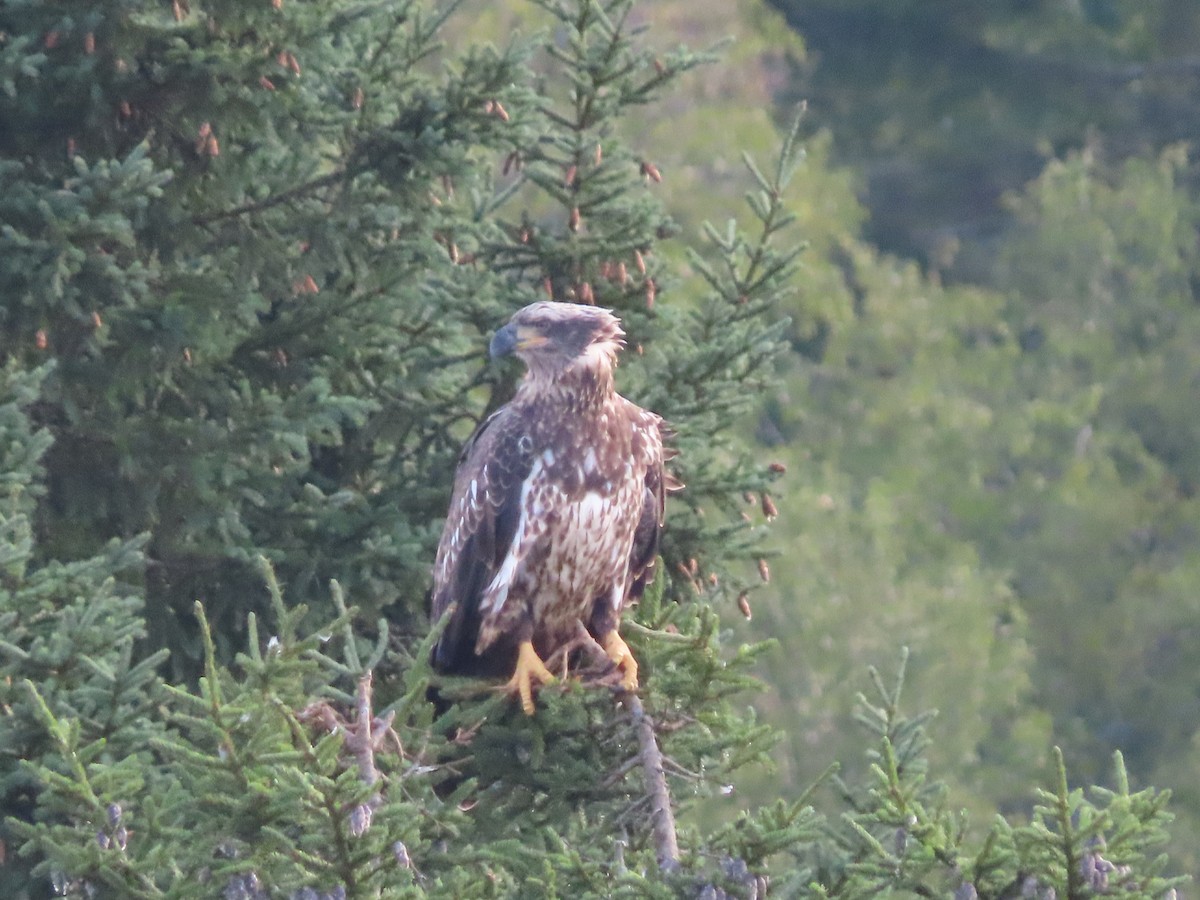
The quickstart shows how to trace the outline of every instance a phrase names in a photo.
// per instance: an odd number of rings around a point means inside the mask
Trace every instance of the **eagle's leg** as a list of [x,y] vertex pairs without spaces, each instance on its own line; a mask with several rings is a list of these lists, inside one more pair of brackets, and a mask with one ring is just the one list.
[[523,711],[528,715],[533,715],[535,710],[532,692],[532,683],[535,679],[542,685],[555,682],[555,677],[547,668],[535,650],[531,640],[524,640],[519,643],[517,664],[513,675],[502,689],[519,696]]
[[620,636],[615,627],[604,635],[601,642],[604,649],[609,658],[622,673],[621,685],[626,691],[635,691],[638,686],[638,665],[629,647]]

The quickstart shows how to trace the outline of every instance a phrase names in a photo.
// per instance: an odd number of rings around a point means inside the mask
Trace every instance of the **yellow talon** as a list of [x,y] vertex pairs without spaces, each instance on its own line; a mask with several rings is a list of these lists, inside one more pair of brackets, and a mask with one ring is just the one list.
[[638,665],[629,647],[620,636],[615,628],[604,637],[603,646],[606,653],[612,661],[623,673],[621,683],[623,688],[628,691],[635,691],[638,686]]
[[555,682],[555,677],[547,668],[536,652],[531,641],[522,641],[519,646],[517,664],[513,675],[503,687],[507,692],[517,694],[520,698],[522,708],[526,715],[533,715],[535,710],[532,692],[532,680],[536,679],[542,685]]

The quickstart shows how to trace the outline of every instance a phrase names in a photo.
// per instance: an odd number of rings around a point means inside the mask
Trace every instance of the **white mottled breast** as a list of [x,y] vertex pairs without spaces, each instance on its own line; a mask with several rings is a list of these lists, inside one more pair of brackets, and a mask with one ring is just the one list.
[[539,568],[539,583],[530,585],[530,596],[534,598],[534,619],[551,625],[562,618],[565,628],[572,628],[575,618],[587,619],[598,596],[611,594],[615,588],[623,597],[628,561],[636,523],[641,511],[642,492],[638,483],[627,483],[614,487],[611,495],[589,490],[577,499],[566,501],[558,511],[559,526],[555,531],[555,540],[548,547],[545,566]]
[[580,620],[588,623],[598,602],[610,603],[619,610],[628,594],[632,546],[645,499],[647,470],[661,461],[662,450],[658,416],[640,409],[617,395],[611,398],[610,404],[594,411],[593,425],[540,436],[534,427],[535,462],[522,488],[520,520],[507,555],[481,598],[480,611],[483,616],[477,652],[524,617],[533,624],[535,643],[544,649],[570,641]]

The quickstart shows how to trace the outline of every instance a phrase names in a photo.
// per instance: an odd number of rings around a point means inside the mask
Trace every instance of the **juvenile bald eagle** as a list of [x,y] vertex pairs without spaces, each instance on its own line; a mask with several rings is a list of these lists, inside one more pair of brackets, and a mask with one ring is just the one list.
[[442,671],[476,675],[512,674],[505,689],[519,697],[526,714],[534,712],[533,686],[555,680],[547,665],[576,639],[581,621],[620,671],[624,688],[637,689],[638,665],[617,631],[622,608],[642,594],[654,563],[664,511],[663,424],[661,418],[615,393],[613,370],[624,334],[616,317],[602,308],[555,302],[537,302],[520,310],[494,335],[489,348],[493,358],[515,353],[528,368],[512,400],[484,421],[463,450],[434,567],[432,614],[436,622],[451,608],[449,621],[434,651],[434,666]]

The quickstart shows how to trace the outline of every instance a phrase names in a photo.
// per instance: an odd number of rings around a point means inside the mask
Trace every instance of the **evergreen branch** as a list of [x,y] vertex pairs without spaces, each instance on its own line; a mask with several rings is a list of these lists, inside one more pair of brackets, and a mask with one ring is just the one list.
[[24,679],[24,685],[33,702],[34,709],[53,738],[75,778],[75,792],[79,798],[85,801],[93,813],[98,813],[103,809],[103,805],[93,789],[84,764],[77,753],[76,744],[78,736],[69,722],[64,725],[53,712],[32,680]]
[[695,637],[691,635],[657,630],[646,626],[632,620],[628,620],[623,627],[627,627],[631,630],[665,643],[692,644],[696,643]]
[[[364,76],[371,77],[375,71],[375,67],[381,60],[390,59],[389,49],[396,37],[401,31],[401,27],[407,22],[412,3],[398,5],[392,12],[390,27],[385,29],[374,49],[366,54],[363,68]],[[415,31],[418,36],[423,38],[427,35],[421,34],[419,20]],[[440,17],[435,22],[435,27],[440,27],[442,21]],[[409,65],[416,61],[410,58]],[[427,34],[433,34],[432,29]]]
[[[330,584],[331,597],[340,618],[345,618],[343,636],[347,666],[351,671],[362,674],[363,670],[360,658],[358,654],[350,617],[345,603],[343,590],[339,582],[335,579],[331,579]],[[361,691],[362,680],[370,681],[370,671],[361,676],[360,685]],[[371,690],[368,683],[367,691]]]
[[1078,859],[1075,854],[1076,833],[1072,819],[1071,802],[1064,757],[1061,748],[1056,746],[1054,752],[1057,780],[1054,802],[1054,810],[1059,829],[1060,845],[1065,867],[1066,886],[1066,896],[1072,900],[1081,895],[1081,877]]
[[200,625],[205,664],[205,675],[201,680],[201,693],[207,701],[210,721],[218,736],[218,755],[225,768],[234,774],[244,790],[249,791],[252,785],[239,754],[231,731],[225,720],[224,702],[220,685],[221,674],[216,662],[216,651],[211,629],[201,601],[194,602],[194,611]]
[[[347,887],[353,889],[357,882],[352,852],[346,832],[346,826],[355,837],[362,833],[370,823],[370,808],[366,814],[365,824],[360,828],[359,823],[363,822],[360,811],[365,805],[354,807],[348,816],[344,815],[342,807],[330,786],[332,782],[313,779],[306,787],[314,796],[315,804],[324,815],[333,834],[335,860],[321,860],[323,867],[340,872]],[[293,710],[278,697],[272,697],[271,702],[284,719],[293,737],[293,741],[306,760],[311,772],[315,774],[321,772],[323,766],[317,749],[309,739],[302,723]],[[346,728],[347,735],[353,730]]]
[[31,655],[26,651],[20,647],[7,641],[0,640],[0,654],[3,654],[18,662],[27,662],[31,659]]
[[[108,814],[88,772],[88,768],[78,750],[79,730],[69,721],[65,724],[59,720],[33,681],[26,679],[22,682],[33,703],[34,709],[56,743],[70,770],[70,776],[64,776],[54,772],[43,770],[40,776],[49,783],[57,783],[60,789],[85,805],[87,822],[104,821]],[[120,855],[108,858],[109,864],[99,866],[95,873],[106,881],[129,892],[129,896],[152,898],[162,896],[162,892],[149,876],[136,870],[122,850]],[[40,839],[49,848],[58,843],[43,832]],[[59,845],[55,847],[63,857],[67,855],[65,846]]]
[[843,814],[842,819],[870,849],[874,851],[888,866],[894,867],[898,866],[898,861],[867,828],[851,815]]
[[215,646],[212,634],[202,602],[198,600],[194,602],[194,611],[201,629],[201,635],[204,652],[205,673],[208,684],[208,699],[215,721],[220,722],[220,706],[223,701],[219,680],[219,674],[215,658]]

